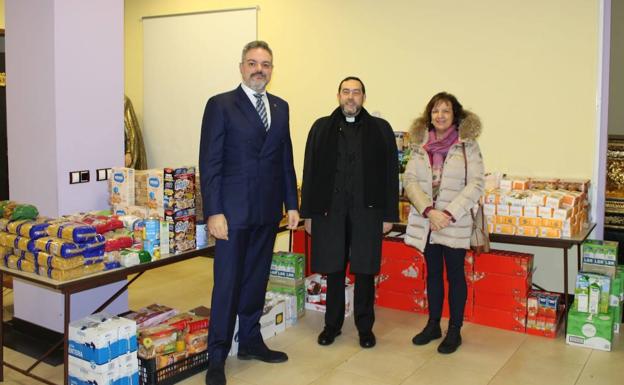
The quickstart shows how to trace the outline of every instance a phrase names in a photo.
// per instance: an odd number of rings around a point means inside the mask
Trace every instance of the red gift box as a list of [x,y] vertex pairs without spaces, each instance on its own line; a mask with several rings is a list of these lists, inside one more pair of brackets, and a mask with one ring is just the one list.
[[506,311],[521,310],[525,312],[527,311],[527,298],[522,296],[505,293],[490,292],[481,290],[475,292],[474,302],[476,306],[480,306],[502,310]]
[[425,291],[416,292],[409,294],[387,290],[379,289],[376,292],[376,305],[378,306],[419,313],[427,313],[427,299]]
[[533,254],[508,251],[496,250],[492,250],[487,253],[482,253],[475,257],[475,263],[474,270],[477,272],[481,272],[521,276],[526,276],[531,275],[533,264]]
[[525,332],[526,328],[526,311],[507,311],[480,306],[475,305],[473,316],[471,321],[478,324],[489,326],[512,331]]
[[532,278],[531,275],[527,276],[516,276],[492,273],[478,272],[478,271],[473,274],[473,282],[476,293],[483,292],[497,293],[503,295],[522,297],[526,298],[530,290]]

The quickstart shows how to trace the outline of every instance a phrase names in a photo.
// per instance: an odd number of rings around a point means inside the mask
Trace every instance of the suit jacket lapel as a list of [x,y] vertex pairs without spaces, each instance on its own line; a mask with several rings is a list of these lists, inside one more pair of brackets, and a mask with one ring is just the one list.
[[271,123],[269,129],[266,134],[266,138],[262,147],[262,152],[264,153],[279,135],[278,129],[283,118],[283,112],[279,107],[273,96],[267,93],[267,98],[268,96],[271,118]]
[[258,130],[258,132],[262,133],[265,131],[264,126],[257,111],[250,101],[247,95],[243,90],[240,85],[236,90],[237,97],[236,100],[236,104],[246,118],[254,128]]

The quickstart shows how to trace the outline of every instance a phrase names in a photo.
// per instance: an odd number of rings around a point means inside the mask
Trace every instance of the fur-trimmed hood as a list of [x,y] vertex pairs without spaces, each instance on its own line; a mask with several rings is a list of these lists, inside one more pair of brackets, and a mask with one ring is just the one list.
[[[459,141],[476,140],[481,133],[482,129],[481,121],[477,115],[467,110],[464,110],[466,117],[460,121],[458,132],[459,130]],[[415,119],[410,128],[410,143],[417,145],[425,145],[427,138],[425,134],[429,131],[425,125],[425,118],[421,116]]]

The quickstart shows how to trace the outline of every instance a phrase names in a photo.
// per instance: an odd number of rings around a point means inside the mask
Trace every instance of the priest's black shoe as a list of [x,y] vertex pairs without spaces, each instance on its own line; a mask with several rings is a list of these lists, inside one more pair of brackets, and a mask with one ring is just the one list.
[[371,332],[367,332],[369,333],[360,333],[359,336],[359,342],[361,347],[364,348],[371,348],[375,346],[376,344],[376,339],[375,335]]
[[224,369],[224,362],[210,362],[208,369],[206,373],[206,377],[205,381],[206,385],[226,385],[226,379]]
[[250,360],[254,359],[269,363],[279,363],[287,361],[288,357],[286,353],[269,349],[263,342],[262,344],[250,347],[239,347],[238,354],[238,358],[242,360]]
[[330,345],[334,342],[335,338],[341,334],[341,330],[334,331],[333,329],[326,327],[325,327],[323,331],[319,334],[318,339],[317,341],[319,345],[325,346]]

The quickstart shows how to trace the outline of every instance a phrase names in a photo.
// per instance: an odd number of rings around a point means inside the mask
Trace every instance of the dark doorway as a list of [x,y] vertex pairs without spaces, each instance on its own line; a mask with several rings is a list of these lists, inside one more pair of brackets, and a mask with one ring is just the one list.
[[9,199],[9,187],[8,164],[7,132],[6,107],[6,81],[5,58],[5,41],[4,30],[0,28],[0,200],[5,200]]

